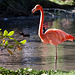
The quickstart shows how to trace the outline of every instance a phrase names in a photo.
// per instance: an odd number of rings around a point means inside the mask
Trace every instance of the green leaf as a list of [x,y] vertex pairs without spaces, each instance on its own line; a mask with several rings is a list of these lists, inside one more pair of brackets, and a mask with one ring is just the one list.
[[0,70],[4,69],[2,68],[4,67],[0,67]]
[[14,41],[16,44],[17,45],[19,45],[19,43],[15,38]]
[[8,31],[6,30],[5,30],[3,35],[6,36],[8,35]]
[[8,46],[8,41],[7,42],[6,40],[5,45]]
[[2,32],[0,30],[0,35],[2,35]]
[[26,40],[23,40],[19,43],[24,44],[26,43]]
[[8,34],[8,36],[12,36],[14,33],[14,31],[10,31]]
[[9,39],[15,39],[13,37],[9,37]]
[[0,46],[3,46],[3,43],[0,43]]
[[12,45],[8,46],[8,48],[13,48],[14,46],[15,45]]

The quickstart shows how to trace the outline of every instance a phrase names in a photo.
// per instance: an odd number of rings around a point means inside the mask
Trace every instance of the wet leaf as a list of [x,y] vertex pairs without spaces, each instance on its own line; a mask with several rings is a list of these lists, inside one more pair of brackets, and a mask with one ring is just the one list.
[[8,36],[12,36],[14,33],[14,31],[10,31],[8,34]]
[[8,46],[8,41],[7,42],[6,40],[5,45]]
[[26,43],[26,40],[23,40],[19,43],[24,44]]
[[12,56],[13,54],[8,48],[7,50]]
[[8,35],[8,31],[6,30],[5,29],[3,36],[7,36]]

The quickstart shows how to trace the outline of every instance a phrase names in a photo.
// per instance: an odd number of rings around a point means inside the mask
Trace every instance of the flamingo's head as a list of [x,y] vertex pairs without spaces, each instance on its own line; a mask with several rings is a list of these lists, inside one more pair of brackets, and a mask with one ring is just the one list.
[[40,10],[41,7],[38,3],[32,10],[33,13],[36,11]]

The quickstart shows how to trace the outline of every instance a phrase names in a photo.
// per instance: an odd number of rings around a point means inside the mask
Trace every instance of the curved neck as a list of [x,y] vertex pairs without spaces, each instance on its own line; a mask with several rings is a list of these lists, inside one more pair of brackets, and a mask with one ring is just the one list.
[[43,33],[43,25],[44,17],[44,13],[42,8],[40,8],[41,15],[40,18],[39,30],[39,35],[40,37]]

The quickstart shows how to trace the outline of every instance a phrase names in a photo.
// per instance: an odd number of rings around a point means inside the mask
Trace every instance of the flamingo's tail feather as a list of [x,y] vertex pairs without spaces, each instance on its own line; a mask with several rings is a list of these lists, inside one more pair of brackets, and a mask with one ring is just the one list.
[[73,41],[74,39],[75,41],[75,37],[69,34],[67,38],[67,40]]

